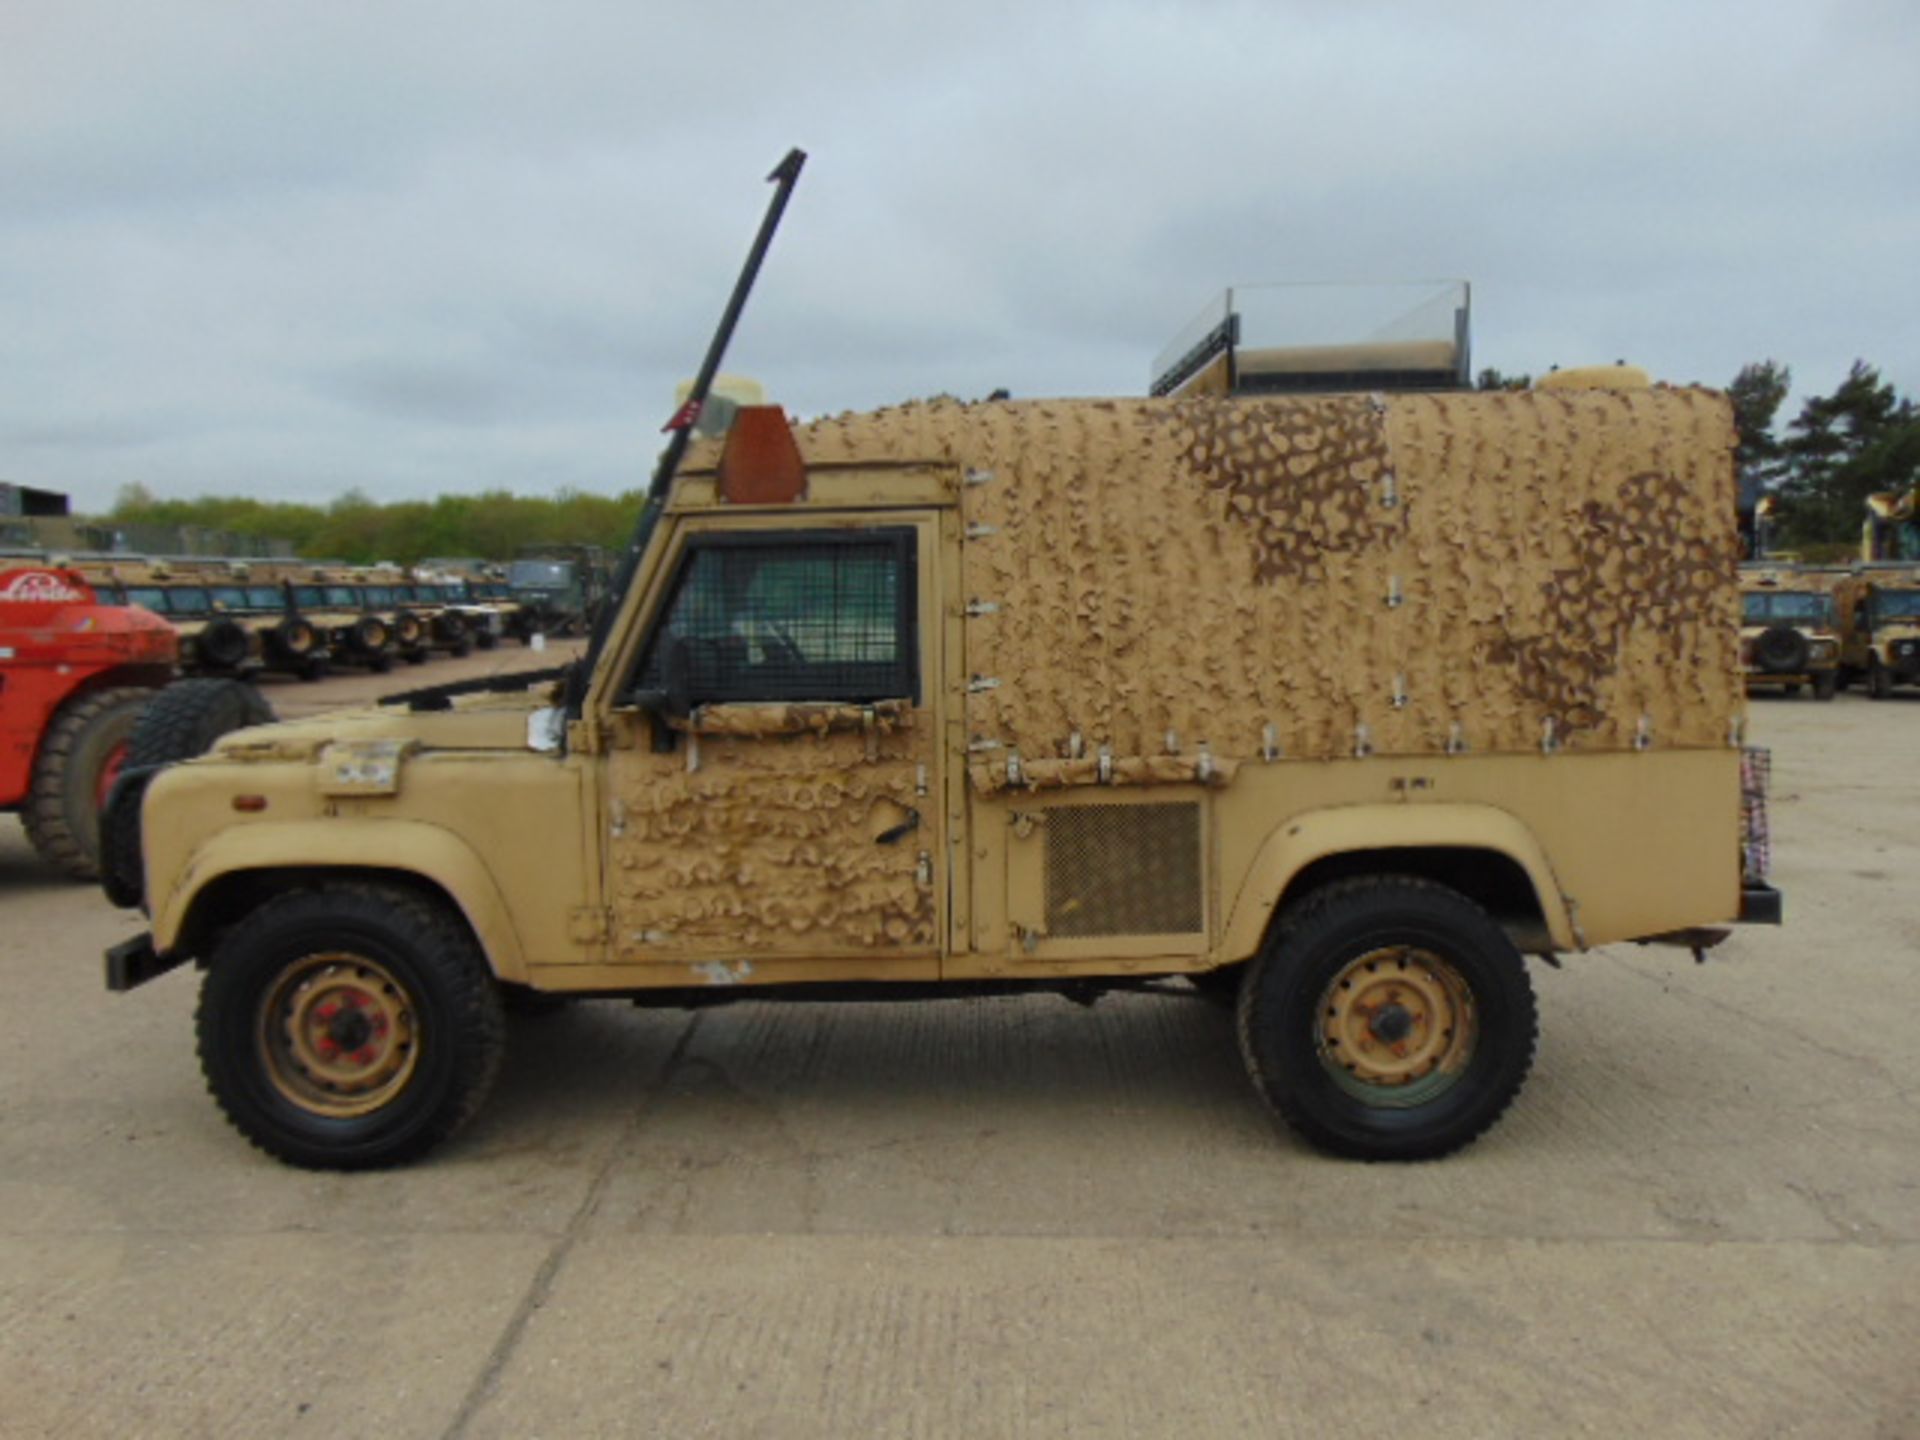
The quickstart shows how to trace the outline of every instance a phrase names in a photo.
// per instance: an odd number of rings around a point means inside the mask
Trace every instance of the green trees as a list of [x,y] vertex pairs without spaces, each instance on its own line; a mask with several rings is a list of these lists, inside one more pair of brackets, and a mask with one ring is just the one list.
[[1920,412],[1868,363],[1857,360],[1833,394],[1808,398],[1780,445],[1781,469],[1773,490],[1779,496],[1784,534],[1789,542],[1801,545],[1850,541],[1859,535],[1868,494],[1885,491],[1909,491],[1920,484]]
[[611,497],[566,489],[551,497],[521,496],[505,491],[381,503],[356,488],[325,505],[210,496],[191,500],[158,500],[141,485],[122,489],[110,517],[124,523],[198,527],[290,541],[299,555],[361,563],[385,560],[410,563],[428,556],[510,558],[526,545],[576,543],[618,548],[633,530],[643,495],[639,489]]

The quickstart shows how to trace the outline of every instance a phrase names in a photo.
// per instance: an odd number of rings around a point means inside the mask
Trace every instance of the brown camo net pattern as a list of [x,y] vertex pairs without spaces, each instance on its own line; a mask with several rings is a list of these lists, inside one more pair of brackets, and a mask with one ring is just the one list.
[[889,847],[873,840],[926,800],[915,798],[918,765],[925,762],[923,736],[909,725],[869,737],[857,732],[700,740],[698,770],[688,773],[685,746],[669,756],[627,752],[612,842],[617,954],[636,961],[665,951],[731,957],[933,945],[933,898],[914,875],[920,847],[914,834]]
[[1210,750],[1219,759],[1260,757],[1269,735],[1288,759],[1445,752],[1538,751],[1547,735],[1571,749],[1630,749],[1644,720],[1654,745],[1723,746],[1740,709],[1731,418],[1724,397],[1701,390],[1660,388],[1481,395],[1074,401],[965,405],[944,401],[818,421],[799,432],[810,464],[938,460],[993,471],[993,482],[964,489],[965,519],[996,530],[966,545],[964,594],[1000,607],[967,623],[967,670],[1003,682],[967,700],[970,735],[1002,746],[976,773],[1004,774],[1000,755],[1059,760],[1108,746],[1116,759]]

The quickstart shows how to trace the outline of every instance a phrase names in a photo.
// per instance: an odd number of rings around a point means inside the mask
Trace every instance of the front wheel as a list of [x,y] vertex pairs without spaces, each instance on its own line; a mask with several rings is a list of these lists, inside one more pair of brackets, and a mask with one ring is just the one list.
[[499,995],[476,944],[462,922],[444,907],[406,891],[375,885],[332,883],[287,892],[259,907],[231,930],[215,951],[201,992],[197,1023],[200,1060],[210,1090],[231,1123],[257,1147],[289,1163],[311,1168],[363,1169],[413,1160],[450,1136],[478,1110],[497,1073],[505,1035]]
[[1893,687],[1892,678],[1887,669],[1876,656],[1870,659],[1868,677],[1868,689],[1870,697],[1877,700],[1891,698]]
[[1260,1096],[1293,1130],[1324,1151],[1365,1160],[1418,1160],[1442,1156],[1464,1147],[1493,1125],[1516,1095],[1531,1066],[1537,1035],[1537,1010],[1523,959],[1506,934],[1479,906],[1453,890],[1417,878],[1389,876],[1331,884],[1290,909],[1254,963],[1239,995],[1237,1021],[1242,1055]]
[[1832,701],[1837,693],[1839,678],[1837,671],[1827,671],[1816,676],[1813,683],[1813,695],[1817,701]]

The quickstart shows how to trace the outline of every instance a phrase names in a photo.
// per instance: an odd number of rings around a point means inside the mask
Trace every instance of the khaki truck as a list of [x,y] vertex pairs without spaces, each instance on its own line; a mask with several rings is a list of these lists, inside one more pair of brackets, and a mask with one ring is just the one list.
[[1343,394],[917,405],[789,427],[777,409],[742,409],[724,441],[696,441],[647,524],[602,630],[581,668],[415,691],[397,703],[230,733],[207,755],[133,775],[107,811],[110,895],[148,911],[147,928],[108,953],[109,985],[126,990],[190,962],[203,971],[197,1045],[213,1097],[251,1142],[294,1164],[348,1168],[407,1161],[449,1136],[479,1105],[499,1066],[507,1004],[546,997],[619,995],[646,1004],[1141,990],[1228,996],[1255,1093],[1317,1147],[1370,1160],[1442,1156],[1479,1137],[1509,1106],[1535,1058],[1536,1006],[1525,963],[1633,941],[1711,946],[1731,921],[1778,921],[1781,897],[1765,883],[1764,753],[1744,750],[1731,413],[1725,397],[1695,388],[1562,386],[1523,394]]
[[1842,629],[1845,644],[1843,662],[1849,679],[1862,679],[1872,699],[1889,699],[1897,686],[1920,684],[1920,565],[1874,562],[1863,564],[1844,598]]
[[1776,688],[1789,695],[1808,687],[1817,700],[1832,701],[1841,681],[1841,638],[1837,591],[1845,588],[1850,578],[1844,573],[1773,564],[1741,566],[1740,583],[1742,608],[1740,638],[1741,661],[1748,691]]
[[[325,638],[331,662],[361,666],[377,674],[390,671],[396,654],[394,627],[387,617],[370,609],[362,589],[348,574],[317,568],[285,583],[292,612],[309,623]],[[325,664],[315,666],[317,673],[325,673]]]

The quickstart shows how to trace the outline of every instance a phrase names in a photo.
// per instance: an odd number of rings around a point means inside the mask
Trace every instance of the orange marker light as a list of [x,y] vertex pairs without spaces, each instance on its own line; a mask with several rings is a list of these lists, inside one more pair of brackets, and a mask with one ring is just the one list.
[[719,468],[719,486],[722,499],[732,504],[778,504],[795,502],[805,494],[807,478],[805,465],[781,406],[749,406],[738,409],[727,435]]

